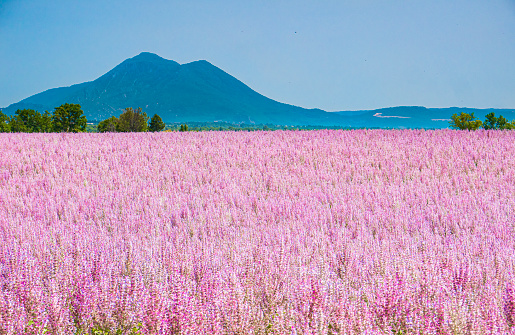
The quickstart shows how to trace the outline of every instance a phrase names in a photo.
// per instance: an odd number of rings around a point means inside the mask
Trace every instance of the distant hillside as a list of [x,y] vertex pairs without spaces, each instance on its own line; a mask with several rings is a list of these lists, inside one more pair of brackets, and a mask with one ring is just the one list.
[[180,122],[193,121],[202,122],[225,121],[234,123],[296,125],[343,125],[347,122],[344,116],[315,109],[310,110],[277,102],[257,93],[235,78],[206,61],[198,61],[182,65],[170,60],[164,59],[152,53],[142,53],[137,56],[126,60],[104,75],[93,81],[66,87],[51,89],[27,98],[4,109],[4,112],[11,114],[18,109],[30,108],[42,112],[46,110],[53,111],[55,107],[67,102],[80,104],[88,120],[102,120],[113,115],[117,116],[127,107],[141,107],[150,116],[157,112],[165,122]]
[[510,120],[515,119],[515,110],[489,110],[449,108],[439,109],[429,109],[422,107],[397,107],[364,111],[325,112],[319,109],[307,109],[281,103],[268,98],[254,91],[243,83],[207,61],[198,61],[182,65],[174,61],[162,58],[154,54],[145,52],[126,60],[98,79],[68,87],[54,88],[32,96],[3,109],[3,113],[12,114],[18,109],[34,109],[41,112],[50,111],[64,103],[79,103],[89,121],[100,121],[113,115],[118,116],[127,107],[141,107],[150,117],[157,112],[165,122],[220,122],[255,124],[293,125],[302,126],[306,125],[381,128],[447,128],[450,116],[461,111],[472,112],[481,119],[491,111],[504,116]]
[[453,114],[459,114],[463,112],[470,114],[472,113],[483,122],[487,113],[494,112],[497,116],[502,115],[510,121],[515,119],[515,109],[481,109],[452,107],[448,108],[428,108],[416,106],[402,106],[400,107],[395,107],[372,110],[354,111],[347,111],[335,112],[338,114],[346,117],[349,123],[354,127],[381,128],[448,128],[450,119]]

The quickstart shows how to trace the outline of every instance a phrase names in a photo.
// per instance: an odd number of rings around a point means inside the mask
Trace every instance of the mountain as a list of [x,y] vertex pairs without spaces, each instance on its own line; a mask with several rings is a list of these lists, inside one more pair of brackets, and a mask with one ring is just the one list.
[[509,120],[515,119],[515,110],[445,108],[439,109],[420,107],[396,107],[373,110],[329,112],[318,109],[307,109],[278,102],[268,98],[254,91],[243,83],[207,61],[202,60],[181,65],[174,61],[165,59],[151,53],[144,52],[134,57],[126,60],[107,73],[93,81],[65,87],[51,89],[27,98],[4,109],[4,113],[12,115],[18,109],[33,109],[41,112],[50,111],[64,103],[79,103],[89,121],[100,121],[112,116],[119,116],[126,107],[141,108],[149,115],[159,114],[165,122],[206,122],[223,121],[232,123],[290,125],[306,125],[381,128],[447,128],[452,114],[462,112],[473,113],[483,121],[486,114],[493,111],[497,115],[502,115]]
[[123,62],[104,75],[93,81],[66,87],[51,89],[27,98],[4,109],[4,113],[11,114],[18,109],[34,109],[42,112],[46,110],[50,111],[64,103],[75,103],[80,104],[88,120],[99,121],[114,115],[118,116],[127,107],[141,107],[148,115],[159,114],[165,122],[180,122],[195,121],[202,122],[225,121],[234,123],[292,125],[345,125],[347,117],[317,109],[306,109],[277,102],[256,92],[235,78],[208,62],[203,60],[182,65],[171,60],[167,60],[151,53],[144,52]]

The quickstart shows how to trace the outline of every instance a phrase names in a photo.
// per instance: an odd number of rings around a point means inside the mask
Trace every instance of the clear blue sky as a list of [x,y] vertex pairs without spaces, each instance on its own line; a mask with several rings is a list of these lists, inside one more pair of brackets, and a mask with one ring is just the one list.
[[279,101],[309,108],[321,108],[327,111],[369,109],[402,105],[420,105],[428,107],[476,107],[515,108],[515,0],[207,0],[157,1],[115,0],[0,0],[0,106],[4,107],[43,90],[94,80],[124,60],[146,50],[181,63],[204,59],[219,67],[262,94]]

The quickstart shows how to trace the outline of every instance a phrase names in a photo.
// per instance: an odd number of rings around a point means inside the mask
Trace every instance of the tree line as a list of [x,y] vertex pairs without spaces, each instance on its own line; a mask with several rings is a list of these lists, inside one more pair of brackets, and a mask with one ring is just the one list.
[[509,121],[501,115],[498,117],[496,117],[494,112],[487,114],[484,122],[476,118],[473,113],[470,114],[462,112],[459,114],[454,114],[451,116],[450,127],[454,129],[467,130],[476,130],[480,128],[487,130],[515,130],[515,120]]
[[[18,109],[13,116],[7,116],[0,109],[0,132],[22,132],[29,133],[42,132],[46,133],[53,132],[85,132],[87,127],[87,120],[79,104],[70,104],[66,103],[57,107],[51,115],[47,110],[43,113],[30,109]],[[155,132],[161,131],[165,128],[165,124],[160,116],[156,114],[151,118],[140,108],[134,109],[129,107],[124,110],[119,117],[113,116],[100,122],[97,127],[97,132],[144,132],[148,131]],[[510,122],[502,116],[496,117],[493,112],[487,114],[484,122],[475,118],[474,113],[469,114],[463,112],[451,115],[450,127],[454,129],[469,130],[476,130],[480,128],[487,130],[515,130],[515,120]],[[174,130],[182,131],[227,130],[270,130],[283,129],[283,127],[270,125],[258,126],[237,126],[223,123],[218,125],[201,124],[189,129],[187,123]],[[285,130],[290,128],[284,126]]]
[[140,108],[135,109],[131,108],[126,108],[122,114],[118,118],[114,116],[100,122],[97,127],[99,132],[144,132],[148,131],[155,132],[161,131],[165,128],[165,124],[160,116],[156,114],[151,118],[149,123],[149,118],[145,112]]
[[[13,116],[8,116],[0,110],[0,132],[27,133],[36,133],[41,132],[45,133],[56,132],[82,132],[86,131],[87,125],[87,120],[79,104],[70,104],[66,103],[54,109],[56,110],[51,114],[47,111],[43,113],[30,109],[18,109]],[[160,131],[164,129],[165,125],[160,116],[156,114],[152,117],[149,124],[149,117],[139,108],[135,110],[127,107],[119,117],[112,117],[99,123],[96,129],[100,132],[131,132]]]
[[7,116],[0,110],[0,132],[24,132],[28,133],[39,132],[78,132],[85,131],[87,123],[86,117],[83,114],[80,105],[67,103],[55,108],[55,110],[51,115],[47,110],[42,114],[37,111],[30,109],[18,109],[13,116]]

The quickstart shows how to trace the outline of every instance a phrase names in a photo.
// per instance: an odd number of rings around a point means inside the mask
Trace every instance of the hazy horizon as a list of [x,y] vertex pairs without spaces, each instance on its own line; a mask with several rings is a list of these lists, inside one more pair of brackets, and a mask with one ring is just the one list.
[[306,108],[319,108],[327,111],[368,110],[398,106],[493,108],[515,108],[515,0],[478,1],[398,1],[248,1],[243,3],[231,0],[215,3],[205,0],[197,0],[186,3],[175,1],[157,1],[150,3],[138,1],[115,1],[107,3],[96,0],[83,3],[60,0],[49,3],[39,0],[7,0],[0,3],[0,108],[46,90],[94,80],[126,59],[145,51],[182,64],[204,59],[235,77],[257,92],[277,101]]

